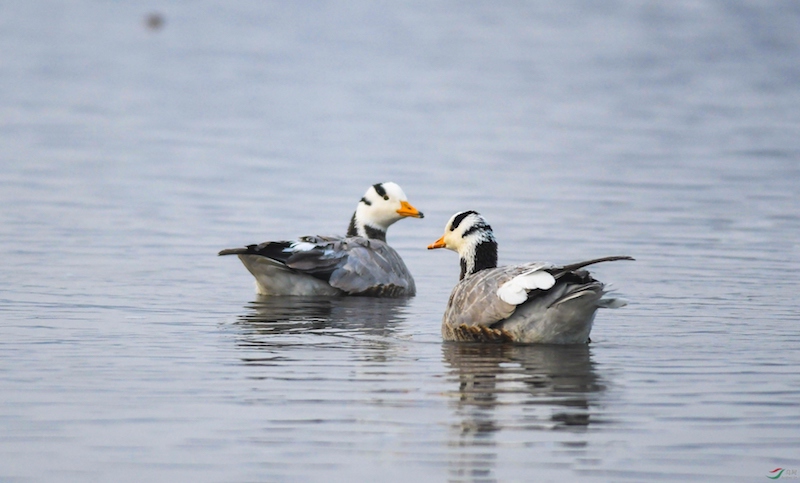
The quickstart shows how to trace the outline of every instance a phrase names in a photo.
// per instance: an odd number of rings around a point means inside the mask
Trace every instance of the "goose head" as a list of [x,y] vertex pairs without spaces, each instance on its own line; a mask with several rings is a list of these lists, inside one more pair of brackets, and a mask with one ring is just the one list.
[[456,252],[460,255],[461,272],[460,279],[487,268],[493,268],[497,266],[497,244],[491,226],[477,211],[469,210],[454,214],[446,224],[444,235],[428,246],[428,249],[446,248]]
[[376,183],[369,188],[359,202],[353,215],[347,232],[347,236],[358,236],[385,241],[388,227],[394,223],[406,217],[422,218],[425,216],[409,203],[405,194],[398,184],[392,182]]

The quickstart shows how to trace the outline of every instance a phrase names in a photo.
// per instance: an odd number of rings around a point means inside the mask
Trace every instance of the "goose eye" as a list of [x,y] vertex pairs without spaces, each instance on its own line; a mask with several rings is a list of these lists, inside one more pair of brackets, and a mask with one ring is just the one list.
[[388,195],[384,195],[384,200],[389,200],[389,196]]

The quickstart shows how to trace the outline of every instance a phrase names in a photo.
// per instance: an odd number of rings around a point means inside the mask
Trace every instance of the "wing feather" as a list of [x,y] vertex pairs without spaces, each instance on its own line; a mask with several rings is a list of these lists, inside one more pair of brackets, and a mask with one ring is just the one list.
[[244,248],[223,250],[219,255],[252,255],[263,256],[277,264],[324,281],[336,288],[350,294],[377,295],[392,296],[415,295],[415,286],[413,278],[399,254],[384,241],[354,237],[306,236],[294,241],[267,242],[257,245],[250,245]]
[[535,289],[544,290],[550,289],[556,282],[555,278],[549,273],[539,268],[518,275],[501,285],[497,292],[498,297],[509,304],[516,305],[523,304],[528,298],[528,292]]
[[[498,291],[502,286],[516,277],[552,267],[549,263],[535,262],[516,266],[506,266],[482,270],[465,278],[456,285],[451,295],[450,301],[444,315],[445,324],[453,326],[465,325],[469,326],[476,325],[489,326],[512,315],[516,309],[517,304],[511,303],[498,296]],[[541,282],[544,277],[536,276],[537,282]],[[507,287],[505,293],[516,289]]]

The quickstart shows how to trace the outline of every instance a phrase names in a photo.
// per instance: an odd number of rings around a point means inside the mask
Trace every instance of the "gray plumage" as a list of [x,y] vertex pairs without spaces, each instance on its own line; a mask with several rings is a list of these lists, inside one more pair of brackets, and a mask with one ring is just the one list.
[[423,214],[409,204],[401,188],[393,182],[373,184],[359,202],[349,226],[347,236],[306,236],[293,241],[274,241],[245,247],[221,250],[218,255],[237,255],[256,280],[256,291],[262,295],[309,295],[326,296],[349,295],[388,297],[414,296],[416,292],[414,279],[399,254],[386,243],[386,231],[391,224],[405,217],[423,218]]
[[[318,295],[325,296],[350,295],[400,297],[415,295],[416,291],[414,280],[399,254],[384,241],[359,237],[305,236],[294,242],[269,242],[259,245],[236,249],[223,250],[220,255],[236,254],[255,278],[258,286],[258,292],[263,295]],[[284,256],[273,251],[280,248]]]
[[445,340],[460,341],[542,343],[567,344],[588,342],[597,308],[616,308],[625,305],[621,300],[602,298],[606,293],[604,284],[593,278],[584,267],[596,263],[619,260],[632,260],[631,256],[608,257],[562,266],[539,262],[500,267],[496,266],[496,241],[488,223],[477,212],[462,212],[453,216],[447,226],[444,236],[428,248],[449,248],[461,254],[462,277],[452,292],[442,319],[442,335]]

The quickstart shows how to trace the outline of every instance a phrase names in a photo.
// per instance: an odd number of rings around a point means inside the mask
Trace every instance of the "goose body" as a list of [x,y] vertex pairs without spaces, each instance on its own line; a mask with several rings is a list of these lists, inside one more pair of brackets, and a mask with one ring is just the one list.
[[427,248],[446,248],[459,252],[461,267],[460,281],[453,289],[442,319],[442,335],[445,340],[486,342],[493,341],[564,344],[587,343],[597,308],[619,308],[625,303],[617,299],[603,298],[606,293],[604,284],[592,277],[584,267],[596,263],[619,260],[633,260],[628,256],[600,258],[563,266],[542,262],[535,262],[510,266],[497,267],[497,244],[491,227],[481,215],[472,210],[454,214],[446,225],[445,234]]
[[405,217],[423,218],[423,214],[410,204],[401,188],[395,183],[387,182],[372,185],[359,202],[350,222],[346,236],[304,236],[292,241],[272,241],[219,251],[219,255],[237,255],[256,280],[256,291],[262,295],[330,296],[347,295],[399,297],[416,295],[415,281],[399,254],[386,241],[386,231],[390,225]]

